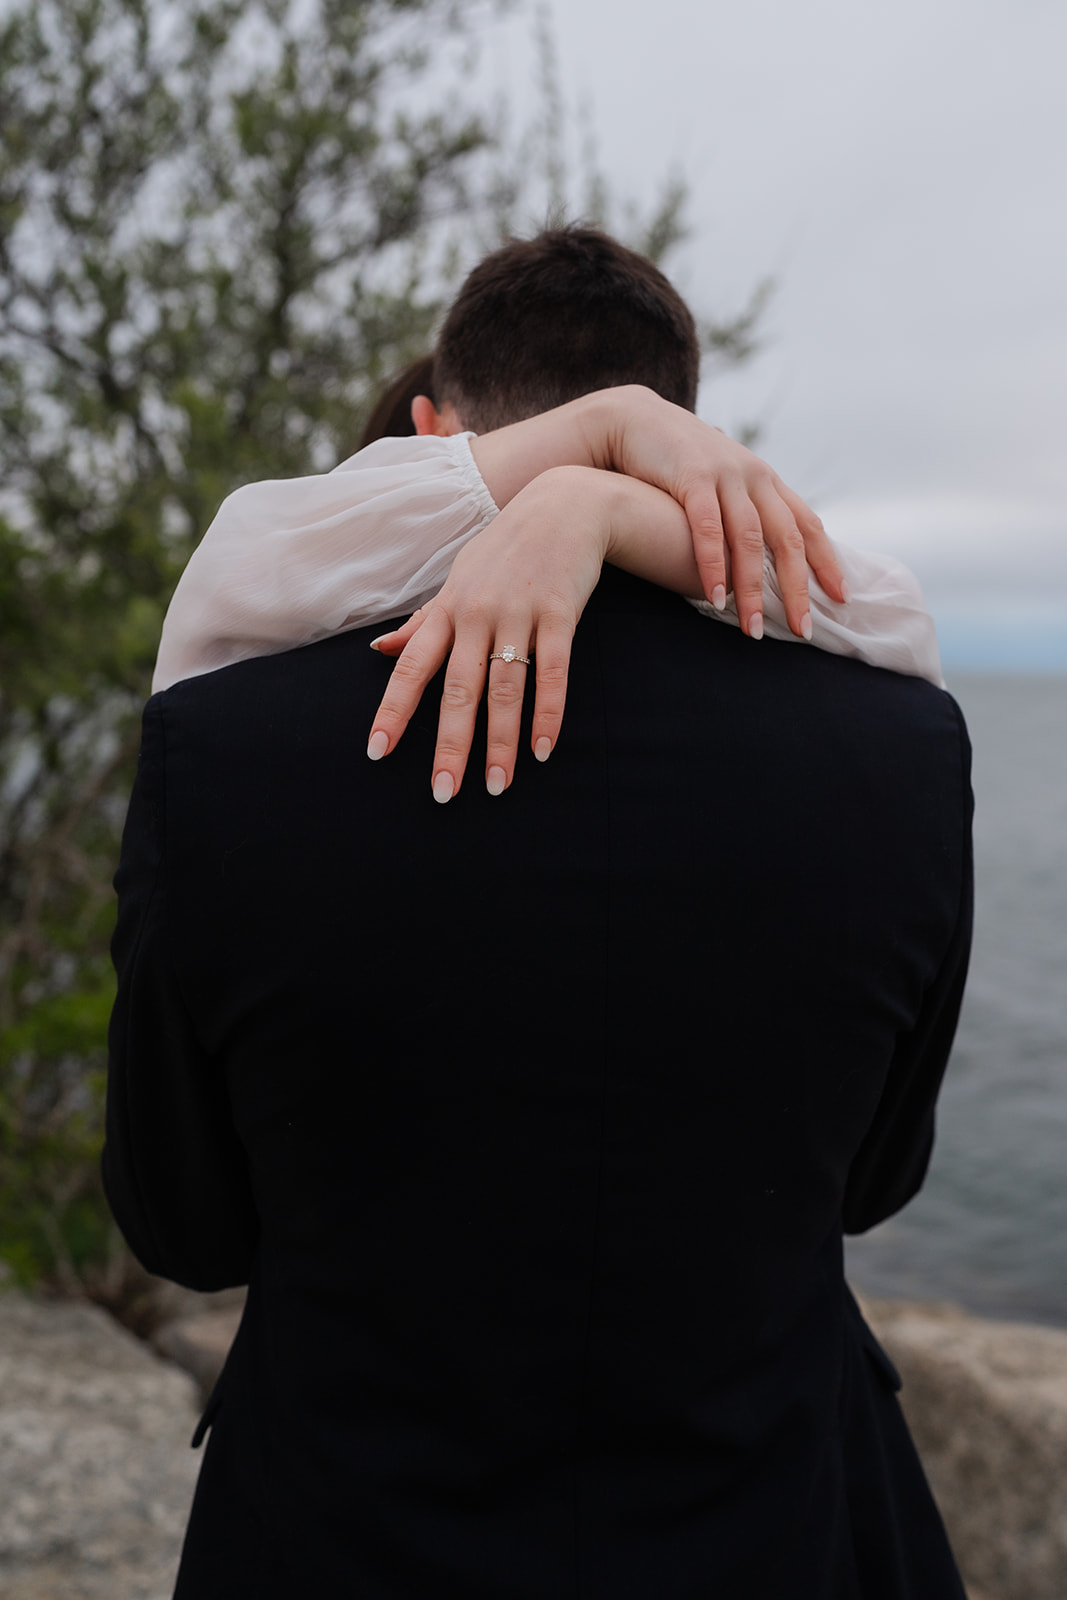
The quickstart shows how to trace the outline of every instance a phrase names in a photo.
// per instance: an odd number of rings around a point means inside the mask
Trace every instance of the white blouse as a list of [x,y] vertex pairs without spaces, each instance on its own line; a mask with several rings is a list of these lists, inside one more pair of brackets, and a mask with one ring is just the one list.
[[[227,497],[182,575],[164,620],[152,691],[248,658],[275,653],[416,610],[439,590],[458,551],[499,513],[476,467],[467,433],[449,437],[413,437],[380,439],[326,474],[248,484]],[[811,586],[812,645],[942,684],[935,628],[913,574],[891,558],[834,546],[852,594],[847,607],[831,601],[813,579]],[[772,557],[765,555],[764,616],[766,635],[802,644],[789,630]],[[721,614],[703,600],[691,601],[708,618],[739,625],[732,596]]]

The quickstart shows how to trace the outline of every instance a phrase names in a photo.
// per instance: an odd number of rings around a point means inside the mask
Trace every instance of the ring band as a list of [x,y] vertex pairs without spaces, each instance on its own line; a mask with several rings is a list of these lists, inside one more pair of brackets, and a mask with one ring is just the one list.
[[531,665],[531,658],[520,654],[514,646],[508,645],[499,652],[492,652],[489,657],[490,661],[498,659],[508,663],[518,662],[525,665]]

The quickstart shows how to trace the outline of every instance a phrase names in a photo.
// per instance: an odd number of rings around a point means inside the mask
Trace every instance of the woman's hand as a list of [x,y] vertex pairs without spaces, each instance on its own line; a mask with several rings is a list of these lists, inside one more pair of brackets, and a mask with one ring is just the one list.
[[[811,639],[809,567],[829,597],[847,603],[848,592],[834,551],[820,520],[765,462],[722,432],[645,388],[622,389],[621,398],[610,406],[605,443],[608,459],[602,463],[662,489],[683,507],[689,524],[702,593],[719,611],[725,606],[727,590],[732,586],[742,630],[751,637],[762,638],[763,546],[773,555],[788,622],[795,636]],[[598,414],[590,443],[593,450],[605,429]],[[593,407],[604,407],[611,390],[589,397]]]
[[[514,497],[492,523],[461,550],[441,591],[400,629],[373,642],[376,648],[398,658],[372,727],[367,754],[375,760],[394,749],[430,680],[447,660],[432,778],[434,799],[445,803],[460,789],[472,741],[476,715],[488,679],[488,734],[485,775],[490,794],[499,794],[511,784],[517,753],[524,694],[530,674],[537,680],[531,743],[536,758],[545,761],[555,744],[562,723],[572,636],[611,545],[611,504],[624,480],[592,469],[565,466],[544,473]],[[516,651],[516,660],[489,659],[507,648]]]
[[758,639],[763,632],[762,597],[764,545],[773,554],[789,626],[798,637],[810,638],[809,566],[830,598],[845,602],[848,597],[834,551],[816,514],[758,457],[722,432],[643,386],[627,385],[591,393],[536,417],[482,435],[471,442],[473,459],[499,507],[547,469],[565,464],[612,469],[665,491],[680,504],[688,520],[699,578],[691,591],[722,609],[732,585],[742,630]]

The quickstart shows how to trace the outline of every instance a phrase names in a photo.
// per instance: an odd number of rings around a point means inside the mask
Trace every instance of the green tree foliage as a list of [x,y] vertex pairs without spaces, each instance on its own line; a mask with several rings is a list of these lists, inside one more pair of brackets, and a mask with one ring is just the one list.
[[486,131],[477,118],[452,110],[411,108],[427,44],[441,41],[457,19],[441,0],[319,0],[318,5],[219,0],[198,8],[140,0],[44,0],[9,11],[0,33],[0,871],[0,1252],[23,1281],[45,1275],[72,1286],[98,1273],[113,1249],[96,1176],[105,1031],[112,990],[106,944],[113,919],[110,879],[162,614],[185,559],[225,494],[246,479],[322,470],[351,452],[367,399],[384,374],[426,347],[438,309],[426,245],[434,220],[468,211]]
[[[111,880],[161,621],[178,574],[223,497],[242,481],[325,470],[350,453],[377,384],[429,344],[449,275],[514,219],[526,174],[498,153],[500,133],[427,84],[427,59],[487,16],[470,0],[19,0],[0,7],[0,1258],[19,1280],[120,1297],[125,1259],[103,1202],[98,1175],[106,1027],[113,991],[107,944],[113,920]],[[629,236],[659,257],[681,236],[682,192],[676,184],[647,223],[630,216]],[[549,130],[540,185],[547,206],[561,197],[562,160]],[[737,357],[751,329],[743,317],[709,329],[709,344]],[[607,191],[593,175],[586,211],[604,217]]]

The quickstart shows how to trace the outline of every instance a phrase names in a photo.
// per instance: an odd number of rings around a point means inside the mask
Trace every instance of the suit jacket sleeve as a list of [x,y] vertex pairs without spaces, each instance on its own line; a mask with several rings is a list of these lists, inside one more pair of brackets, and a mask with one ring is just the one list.
[[961,1006],[970,953],[973,917],[973,859],[971,829],[973,802],[970,781],[971,748],[961,714],[955,706],[959,740],[960,797],[959,806],[958,909],[951,937],[936,977],[926,992],[914,1029],[898,1039],[880,1102],[871,1126],[851,1166],[845,1194],[844,1227],[847,1234],[864,1232],[902,1208],[921,1189],[933,1147],[936,1098],[949,1058]]
[[201,1046],[181,992],[174,960],[166,843],[166,752],[162,705],[159,696],[145,708],[139,770],[129,807],[117,876],[118,918],[111,949],[119,986],[111,1020],[103,1177],[110,1206],[131,1249],[147,1270],[202,1291],[246,1282],[256,1244],[257,1221],[244,1152],[233,1127],[222,1068]]

